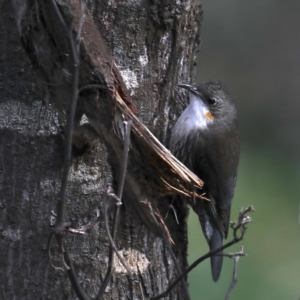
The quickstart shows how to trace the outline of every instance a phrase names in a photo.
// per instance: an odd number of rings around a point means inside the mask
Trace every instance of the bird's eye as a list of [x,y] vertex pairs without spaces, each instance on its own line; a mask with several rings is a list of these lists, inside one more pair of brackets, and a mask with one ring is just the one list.
[[208,101],[209,105],[215,105],[217,103],[217,99],[215,98],[209,98]]

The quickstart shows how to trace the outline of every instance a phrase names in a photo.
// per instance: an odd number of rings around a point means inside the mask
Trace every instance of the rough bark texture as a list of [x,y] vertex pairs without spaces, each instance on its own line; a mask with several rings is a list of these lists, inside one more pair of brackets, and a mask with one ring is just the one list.
[[[41,74],[36,71],[40,67],[34,64],[34,58],[30,56],[30,46],[23,37],[24,52],[16,26],[27,29],[22,18],[37,1],[11,1],[0,0],[1,39],[0,52],[1,74],[0,107],[0,117],[1,140],[0,151],[2,158],[0,166],[1,192],[0,220],[2,236],[0,246],[1,284],[0,299],[77,299],[65,272],[52,270],[48,262],[46,248],[49,226],[52,221],[51,210],[56,211],[57,197],[60,185],[64,146],[64,129],[69,93],[67,89],[69,66],[62,63],[64,79],[60,73]],[[83,28],[83,42],[89,41],[88,34],[97,28],[103,39],[94,43],[104,44],[108,49],[127,87],[138,116],[161,141],[167,145],[170,129],[181,109],[174,88],[177,82],[193,82],[196,52],[199,46],[200,4],[198,0],[181,1],[101,1],[89,0],[87,13],[96,25],[94,29]],[[106,199],[105,192],[108,184],[115,185],[113,166],[119,159],[112,156],[104,137],[92,142],[90,148],[81,156],[74,156],[68,189],[65,219],[72,222],[72,227],[78,227],[87,223],[101,213]],[[117,241],[118,248],[132,267],[132,271],[141,280],[146,298],[164,291],[176,275],[173,263],[162,240],[151,233],[132,209],[130,202],[125,200],[125,204],[122,208]],[[97,293],[107,269],[108,242],[103,221],[85,235],[67,235],[67,245],[81,282],[87,293],[93,298]],[[175,221],[174,216],[170,211],[165,221],[175,242],[174,250],[182,265],[186,265],[187,242],[186,237],[186,205],[176,201],[179,225]],[[142,299],[136,282],[131,282],[122,266],[118,263],[115,272],[105,294],[105,299]],[[94,94],[88,94],[79,104],[78,122],[84,112],[89,118],[82,118],[81,122],[89,122],[93,124],[92,105]],[[101,82],[101,75],[96,74],[83,75],[91,62],[82,62],[81,85]],[[47,46],[49,42],[46,37],[40,40],[39,49],[31,49],[40,53],[49,52],[49,58],[55,56]],[[168,199],[159,198],[160,213],[165,216],[168,210]],[[33,12],[27,20],[28,24],[43,22]],[[61,260],[55,253],[55,241],[51,248],[54,256],[53,263],[61,266]],[[179,289],[172,292],[167,299],[180,299]],[[109,112],[102,107],[100,118],[108,118]],[[98,55],[90,51],[91,60]],[[44,65],[52,63],[44,60]]]

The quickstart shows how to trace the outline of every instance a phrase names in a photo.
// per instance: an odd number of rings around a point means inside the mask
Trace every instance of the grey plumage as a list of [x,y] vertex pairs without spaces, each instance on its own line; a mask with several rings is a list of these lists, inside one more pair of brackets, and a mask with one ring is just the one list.
[[[237,124],[236,108],[226,88],[221,82],[215,81],[209,81],[196,86],[181,84],[179,86],[188,90],[190,95],[190,100],[189,104],[177,121],[172,131],[170,146],[172,153],[200,178],[204,181],[204,191],[210,202],[198,200],[189,200],[189,203],[197,214],[201,223],[202,229],[211,250],[214,250],[222,246],[223,238],[227,238],[229,223],[231,202],[233,197],[236,180],[239,155],[239,142]],[[222,256],[213,256],[211,259],[212,274],[214,281],[218,281],[222,265]]]

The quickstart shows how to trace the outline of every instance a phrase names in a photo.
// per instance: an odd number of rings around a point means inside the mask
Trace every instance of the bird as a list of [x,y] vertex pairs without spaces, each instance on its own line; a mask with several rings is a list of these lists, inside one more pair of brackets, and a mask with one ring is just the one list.
[[[203,191],[206,197],[210,201],[189,198],[188,202],[198,216],[204,235],[212,252],[222,246],[223,239],[227,238],[230,220],[230,209],[235,189],[240,152],[240,148],[236,107],[225,85],[220,81],[206,81],[196,86],[188,84],[178,84],[179,87],[185,89],[189,92],[189,104],[180,116],[172,129],[170,141],[170,150],[176,158],[180,160],[187,167],[201,179],[204,181]],[[221,272],[223,256],[219,255],[211,256],[211,267],[212,277],[215,282],[218,280]]]

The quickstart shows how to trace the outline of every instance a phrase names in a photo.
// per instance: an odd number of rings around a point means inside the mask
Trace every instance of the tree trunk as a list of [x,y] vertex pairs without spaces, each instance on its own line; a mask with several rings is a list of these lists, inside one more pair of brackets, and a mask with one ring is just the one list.
[[[61,65],[58,73],[52,70],[66,58],[56,57],[57,61],[53,63],[54,52],[46,46],[52,42],[50,38],[38,34],[40,25],[53,33],[56,28],[49,28],[46,14],[38,15],[43,1],[0,0],[1,32],[0,58],[1,64],[0,117],[1,143],[1,225],[2,237],[0,245],[1,284],[0,299],[78,299],[72,287],[54,238],[51,242],[52,264],[61,268],[54,270],[49,264],[47,250],[48,237],[55,219],[58,198],[61,182],[64,155],[66,124],[70,94],[66,87],[70,85],[71,64]],[[96,46],[104,45],[113,59],[108,69],[102,65],[101,69],[122,74],[118,79],[125,98],[129,99],[128,105],[135,108],[137,116],[164,145],[168,145],[170,129],[182,108],[178,101],[175,86],[178,82],[193,82],[196,53],[199,46],[199,31],[201,20],[200,0],[180,1],[106,1],[88,0],[82,34],[82,53],[90,49],[89,57],[95,62],[98,55],[89,48],[94,40]],[[164,291],[177,275],[173,262],[162,238],[152,233],[138,215],[130,198],[133,191],[125,188],[124,203],[121,207],[116,243],[120,253],[130,265],[136,280],[132,281],[117,258],[114,273],[105,291],[104,299],[143,299],[137,281],[141,282],[143,293],[146,299]],[[116,179],[120,159],[109,147],[105,134],[100,135],[90,102],[103,93],[98,91],[79,98],[76,120],[78,124],[89,123],[100,137],[84,144],[87,151],[74,154],[68,183],[64,219],[71,222],[73,228],[79,228],[103,213],[105,203],[112,200],[106,196],[107,185],[117,186]],[[91,299],[96,297],[108,267],[108,251],[109,243],[103,219],[91,230],[84,235],[66,234],[66,244],[81,285]],[[169,208],[169,198],[159,197],[153,192],[163,218],[169,212],[165,222],[175,243],[173,250],[183,268],[187,266],[186,205],[179,201],[172,203],[176,208],[179,226]],[[108,74],[86,73],[90,63],[83,60],[81,55],[80,68],[80,86],[94,83],[99,84],[101,77]],[[107,118],[107,123],[111,122],[110,114],[104,104],[98,111],[100,120]],[[179,286],[163,299],[181,299]],[[76,5],[71,1],[56,1],[63,4]],[[130,164],[131,169],[140,169],[141,165]],[[27,41],[35,38],[35,48]],[[42,54],[50,60],[39,60]],[[66,47],[63,43],[56,46],[62,48]],[[68,13],[62,5],[62,13]],[[122,78],[127,87],[122,87]],[[135,174],[139,174],[140,170],[134,170]],[[102,39],[98,41],[97,32]]]

